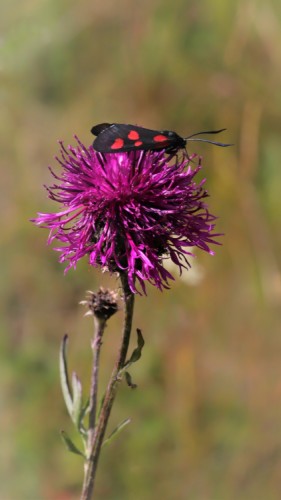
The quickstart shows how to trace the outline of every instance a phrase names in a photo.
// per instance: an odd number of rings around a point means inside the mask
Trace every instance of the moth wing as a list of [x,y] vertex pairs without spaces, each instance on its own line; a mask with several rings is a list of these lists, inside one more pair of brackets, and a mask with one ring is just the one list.
[[107,123],[101,123],[96,125],[91,128],[91,133],[96,136],[98,136],[101,132],[105,130],[111,126],[111,124]]
[[181,139],[183,141],[177,134],[167,131],[162,132],[141,127],[129,124],[100,124],[92,128],[92,131],[95,135],[98,134],[97,138],[93,141],[93,148],[99,152],[106,153],[141,150],[159,150],[167,148],[175,143],[175,140]]
[[[101,124],[93,127],[92,132],[96,133],[99,132],[97,137],[93,143],[93,147],[96,151],[106,153],[139,150],[137,149],[150,149],[153,138],[156,132],[154,131],[133,125],[127,124],[114,124],[106,126],[108,124]],[[134,139],[130,139],[130,134],[134,133],[133,135]]]
[[[97,151],[106,153],[111,152],[115,152],[112,150],[112,146],[117,139],[121,140],[123,145],[124,131],[120,129],[120,126],[116,124],[112,124],[107,127],[106,124],[101,124],[94,127],[94,134],[98,136],[93,143],[93,148]],[[120,148],[117,149],[120,151]],[[93,128],[92,131],[93,133]]]

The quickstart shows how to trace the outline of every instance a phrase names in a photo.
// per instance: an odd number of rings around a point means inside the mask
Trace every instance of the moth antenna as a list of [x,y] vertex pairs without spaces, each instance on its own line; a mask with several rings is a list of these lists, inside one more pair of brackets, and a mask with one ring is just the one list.
[[193,141],[196,142],[203,142],[211,144],[218,146],[223,147],[233,146],[234,144],[227,143],[223,143],[209,140],[208,139],[196,138],[191,138],[193,137],[186,139],[188,143],[189,142]]
[[217,134],[222,132],[226,130],[226,128],[222,128],[224,129],[215,130],[203,131],[196,133],[193,134],[185,138],[184,139],[189,142],[189,141],[193,141],[204,142],[212,144],[217,146],[224,147],[232,146],[234,144],[223,143],[206,139],[198,138],[193,138],[199,135],[206,134]]
[[189,140],[189,139],[198,135],[207,134],[217,134],[222,132],[228,129],[224,128],[223,129],[217,130],[203,131],[196,133],[193,134],[189,136],[184,138],[185,140]]

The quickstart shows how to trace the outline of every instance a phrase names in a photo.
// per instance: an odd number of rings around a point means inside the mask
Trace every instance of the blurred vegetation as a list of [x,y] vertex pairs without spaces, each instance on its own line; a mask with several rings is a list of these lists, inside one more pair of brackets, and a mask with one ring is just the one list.
[[[66,452],[59,437],[59,429],[72,430],[64,409],[58,381],[58,347],[63,334],[69,332],[71,368],[76,370],[87,388],[91,358],[89,343],[92,327],[78,304],[87,289],[96,289],[100,284],[116,286],[116,280],[89,268],[86,261],[65,276],[57,254],[46,246],[47,232],[38,230],[28,221],[39,211],[55,211],[41,185],[51,182],[48,168],[58,150],[57,139],[71,142],[75,133],[88,145],[93,140],[89,132],[92,125],[103,121],[133,123],[149,127],[170,129],[184,135],[208,128],[228,127],[221,139],[236,145],[227,150],[200,144],[212,212],[219,214],[218,230],[226,234],[214,257],[197,253],[202,276],[195,286],[177,278],[170,291],[162,293],[150,288],[148,298],[138,296],[134,326],[142,328],[146,341],[143,357],[132,372],[137,391],[122,386],[109,427],[130,416],[132,423],[101,458],[96,497],[108,500],[187,500],[272,500],[281,498],[281,346],[280,315],[281,283],[280,273],[281,153],[281,5],[279,0],[178,0],[104,1],[42,0],[4,1],[1,6],[0,70],[2,191],[1,300],[1,352],[0,357],[1,403],[0,498],[4,500],[75,500],[79,495],[82,473],[81,459]],[[103,358],[103,382],[111,369],[122,315],[108,327]]]

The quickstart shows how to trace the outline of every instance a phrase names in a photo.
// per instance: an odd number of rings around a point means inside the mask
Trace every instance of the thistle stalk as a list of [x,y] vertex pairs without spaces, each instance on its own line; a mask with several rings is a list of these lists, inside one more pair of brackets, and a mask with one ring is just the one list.
[[124,314],[123,333],[118,356],[108,384],[98,419],[95,426],[94,410],[96,398],[98,373],[97,353],[95,354],[93,364],[93,372],[91,388],[92,402],[90,413],[89,442],[90,448],[89,453],[84,470],[84,481],[82,491],[81,500],[89,500],[92,498],[95,484],[96,472],[102,444],[113,404],[115,399],[119,384],[122,379],[121,371],[124,367],[128,350],[132,325],[134,302],[134,295],[130,289],[128,282],[128,278],[126,272],[121,272],[120,275],[123,291],[125,310]]

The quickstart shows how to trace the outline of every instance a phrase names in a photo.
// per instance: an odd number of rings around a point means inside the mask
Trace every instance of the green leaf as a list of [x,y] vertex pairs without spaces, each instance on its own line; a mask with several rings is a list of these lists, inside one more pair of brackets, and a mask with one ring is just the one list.
[[85,417],[86,414],[88,413],[90,404],[89,399],[88,399],[84,406],[83,405],[80,412],[78,425],[80,432],[82,429],[82,433],[84,434],[86,433],[87,435],[87,431],[84,429],[83,425],[83,421]]
[[60,434],[61,434],[62,439],[68,450],[73,453],[81,456],[85,458],[86,458],[83,452],[80,451],[72,441],[66,433],[66,432],[62,430]]
[[128,418],[119,424],[113,431],[108,438],[104,441],[102,446],[109,444],[131,421],[132,420]]
[[129,372],[126,371],[125,374],[126,381],[128,385],[131,389],[133,389],[137,388],[137,384],[133,383],[132,378]]
[[72,416],[73,408],[73,404],[71,391],[70,386],[67,366],[66,349],[67,349],[68,335],[64,335],[61,345],[60,352],[60,378],[62,391],[65,403],[70,416]]
[[127,367],[128,367],[133,363],[134,363],[140,359],[142,354],[142,349],[145,343],[140,329],[137,329],[137,346],[134,350],[129,360],[125,363],[124,368]]
[[80,414],[81,414],[82,406],[82,385],[80,380],[75,372],[74,371],[72,375],[72,379],[73,399],[72,412],[71,416],[73,421],[77,428],[79,428]]

